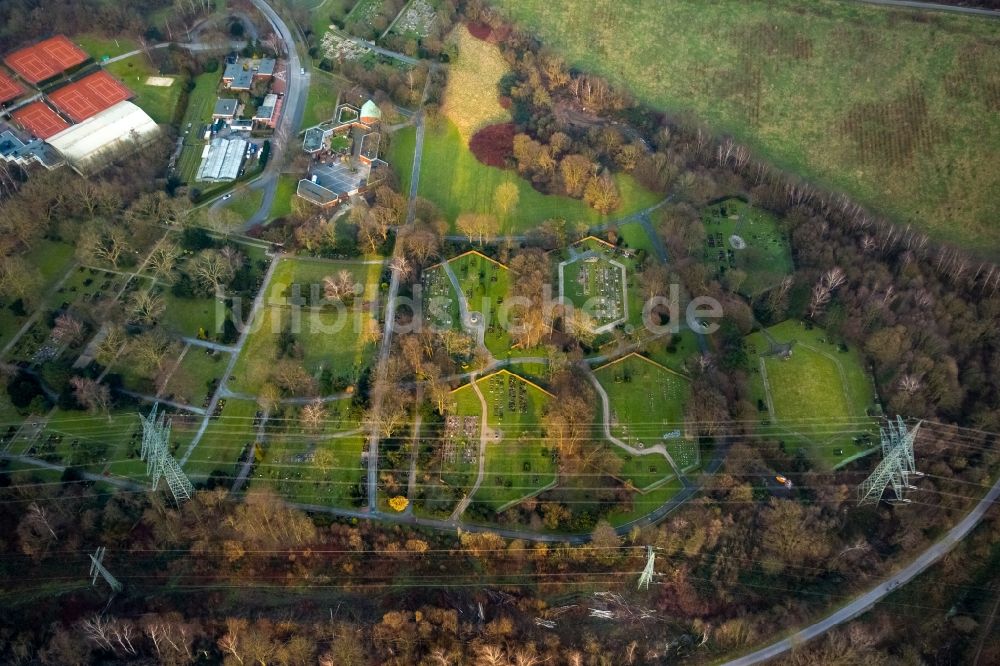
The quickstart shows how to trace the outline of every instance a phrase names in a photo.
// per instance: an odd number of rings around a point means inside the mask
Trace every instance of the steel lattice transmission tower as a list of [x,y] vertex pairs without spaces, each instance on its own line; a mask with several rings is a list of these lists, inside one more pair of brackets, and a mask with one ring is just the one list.
[[189,499],[193,492],[193,486],[174,457],[169,452],[170,423],[164,414],[157,416],[157,406],[155,405],[147,417],[139,416],[143,426],[143,436],[140,457],[147,462],[147,473],[151,478],[152,489],[157,489],[160,478],[165,478],[175,501],[179,504]]
[[122,584],[104,567],[102,563],[106,548],[102,546],[97,549],[96,553],[90,556],[92,564],[90,571],[92,578],[92,586],[96,584],[97,576],[99,575],[104,578],[114,592],[120,592],[123,588]]
[[896,422],[889,420],[885,428],[880,428],[881,445],[883,458],[874,471],[858,488],[858,505],[877,503],[881,500],[886,488],[891,485],[895,494],[895,502],[906,503],[910,501],[904,497],[905,490],[917,488],[909,483],[909,476],[923,476],[915,467],[913,444],[920,427],[920,422],[911,431],[907,428],[902,418],[897,416]]
[[638,585],[638,589],[648,589],[650,583],[655,573],[654,569],[655,557],[655,552],[651,546],[647,546],[647,563],[640,577]]

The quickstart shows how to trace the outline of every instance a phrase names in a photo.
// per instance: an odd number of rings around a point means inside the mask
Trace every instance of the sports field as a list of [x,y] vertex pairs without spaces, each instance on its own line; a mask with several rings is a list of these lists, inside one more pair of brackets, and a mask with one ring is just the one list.
[[[507,371],[501,371],[477,381],[487,405],[488,425],[494,437],[487,445],[483,482],[474,497],[474,501],[484,503],[496,511],[523,497],[535,494],[556,480],[554,453],[542,436],[541,419],[543,409],[550,395],[534,385]],[[481,415],[481,405],[471,385],[466,385],[453,392],[454,403],[451,413],[458,415]]]
[[865,369],[859,353],[831,341],[821,328],[808,328],[800,322],[787,321],[767,329],[772,338],[782,344],[791,343],[791,355],[786,358],[770,352],[771,344],[761,331],[746,338],[752,383],[752,397],[756,400],[764,431],[783,441],[789,450],[804,448],[816,462],[827,467],[834,467],[866,451],[869,445],[856,439],[873,432],[874,419],[866,415],[879,413],[873,382]]
[[603,75],[631,89],[640,100],[667,111],[692,111],[720,132],[731,133],[775,164],[851,194],[869,205],[941,238],[999,256],[1000,228],[994,214],[1000,204],[1000,170],[989,168],[1000,148],[1000,123],[996,122],[1000,52],[996,45],[995,19],[872,7],[857,2],[777,0],[770,2],[675,0],[624,3],[611,0],[492,0],[517,20],[522,21],[546,43],[564,54],[571,65]]
[[753,297],[777,285],[782,279],[793,271],[791,251],[787,237],[774,217],[737,199],[727,199],[703,210],[702,218],[705,231],[705,242],[703,250],[703,262],[721,278],[729,277],[729,287],[742,294]]

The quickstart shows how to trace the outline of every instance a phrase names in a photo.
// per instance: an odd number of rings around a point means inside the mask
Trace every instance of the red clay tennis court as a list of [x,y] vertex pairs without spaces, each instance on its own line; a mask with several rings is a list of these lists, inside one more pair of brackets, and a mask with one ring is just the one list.
[[102,70],[61,88],[49,94],[49,99],[54,106],[76,122],[80,122],[132,97],[132,92],[116,79]]
[[38,101],[25,106],[12,114],[15,121],[38,138],[46,139],[69,127],[69,124],[54,111],[42,102]]
[[4,60],[8,66],[28,82],[35,84],[47,80],[88,59],[88,55],[62,34],[34,45],[14,52],[7,56]]
[[0,104],[3,104],[18,97],[23,91],[21,86],[3,72],[0,72]]

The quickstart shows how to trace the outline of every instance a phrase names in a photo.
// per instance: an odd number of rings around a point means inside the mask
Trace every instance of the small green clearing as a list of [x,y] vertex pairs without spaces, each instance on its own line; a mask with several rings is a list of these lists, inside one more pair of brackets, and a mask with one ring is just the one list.
[[238,468],[241,452],[256,439],[256,427],[254,422],[258,408],[256,402],[248,400],[225,399],[220,416],[212,419],[202,437],[184,466],[184,471],[192,478],[208,477],[214,470],[229,475],[235,475]]
[[200,332],[210,338],[221,333],[226,314],[225,301],[205,298],[181,298],[165,290],[162,294],[166,305],[160,324],[176,335],[187,337],[198,337]]
[[387,152],[386,159],[398,175],[400,183],[400,191],[407,195],[409,194],[415,150],[416,138],[416,127],[408,126],[400,129],[391,135],[391,141]]
[[680,480],[673,478],[647,493],[634,493],[632,497],[631,506],[616,508],[604,517],[614,526],[621,526],[645,516],[654,511],[674,497],[684,488]]
[[245,221],[249,221],[260,208],[263,200],[264,193],[263,189],[253,189],[249,187],[243,187],[233,193],[233,196],[227,207]]
[[279,178],[278,184],[269,214],[269,219],[277,219],[291,214],[292,210],[292,201],[296,194],[296,190],[300,179],[293,175],[282,174]]
[[[258,312],[245,347],[235,368],[231,384],[234,390],[255,393],[265,382],[276,361],[286,357],[301,362],[309,375],[322,383],[341,388],[354,385],[373,360],[375,345],[372,327],[377,328],[376,314],[382,264],[312,259],[285,259],[279,265],[267,289],[267,305]],[[324,277],[337,278],[342,275],[354,284],[358,296],[343,302],[326,300],[323,284]]]
[[873,444],[874,418],[868,418],[868,414],[880,414],[873,383],[865,370],[862,357],[857,351],[831,341],[823,330],[794,321],[787,321],[767,329],[773,340],[782,345],[791,344],[787,357],[780,350],[773,350],[771,343],[762,332],[755,333],[747,338],[748,363],[752,379],[752,398],[756,400],[761,418],[776,438],[781,439],[790,450],[804,448],[817,463],[832,468],[865,451]]
[[705,209],[703,216],[705,231],[704,263],[735,291],[753,297],[775,286],[793,270],[791,251],[787,238],[774,217],[738,199],[728,199]]
[[163,392],[163,398],[198,407],[207,404],[212,389],[221,378],[230,357],[228,353],[216,351],[189,344],[183,357],[171,376]]
[[674,371],[682,373],[686,372],[685,363],[687,359],[700,352],[696,334],[687,328],[667,337],[651,341],[644,345],[644,353],[650,358],[660,364],[665,366]]
[[302,121],[302,129],[309,128],[331,119],[334,115],[341,88],[339,80],[321,70],[313,69],[312,77]]
[[23,453],[29,456],[60,465],[80,467],[94,473],[102,473],[139,478],[145,476],[145,464],[139,460],[139,447],[141,443],[141,426],[137,413],[133,411],[112,412],[110,416],[92,416],[80,411],[65,411],[56,409],[46,422],[40,434]]

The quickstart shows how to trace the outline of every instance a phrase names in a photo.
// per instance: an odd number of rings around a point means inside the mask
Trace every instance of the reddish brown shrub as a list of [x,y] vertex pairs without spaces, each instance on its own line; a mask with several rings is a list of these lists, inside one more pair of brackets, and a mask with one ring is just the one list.
[[466,24],[468,30],[472,36],[484,41],[488,41],[492,31],[488,24],[479,22],[470,22]]
[[506,168],[508,159],[513,156],[513,139],[516,131],[513,123],[502,123],[488,126],[480,130],[471,137],[469,145],[470,149],[479,161],[484,164],[500,168]]

